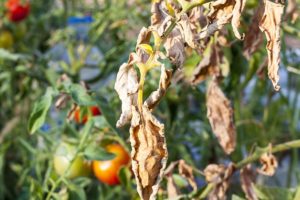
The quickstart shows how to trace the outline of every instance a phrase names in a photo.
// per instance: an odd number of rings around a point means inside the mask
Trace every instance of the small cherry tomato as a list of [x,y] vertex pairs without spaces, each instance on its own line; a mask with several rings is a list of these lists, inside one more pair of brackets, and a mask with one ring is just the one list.
[[19,0],[8,0],[5,5],[7,9],[7,15],[10,21],[15,22],[19,22],[25,19],[29,15],[30,9],[30,4],[28,0],[24,3],[23,3]]
[[1,31],[0,34],[0,48],[9,49],[13,46],[14,40],[12,35],[10,31],[4,30],[5,31]]
[[[75,122],[77,122],[79,124],[84,124],[88,121],[89,117],[89,115],[84,115],[81,119],[81,115],[80,108],[78,108],[74,113],[74,118]],[[90,114],[93,116],[96,116],[101,115],[101,110],[96,106],[93,106],[89,107]]]
[[67,178],[74,178],[82,176],[89,176],[91,173],[91,166],[89,162],[85,160],[84,160],[83,156],[77,156],[73,162],[71,166],[71,168],[70,166],[71,162],[76,151],[76,147],[70,144],[62,142],[58,147],[54,156],[54,168],[57,174],[61,175],[65,174],[68,168],[70,167],[69,172],[64,176]]
[[92,165],[93,171],[98,180],[109,185],[116,185],[120,183],[119,176],[118,177],[119,171],[123,166],[127,166],[130,162],[130,158],[129,154],[121,145],[117,144],[111,144],[106,146],[106,150],[111,153],[113,153],[117,156],[114,159],[106,161],[93,161]]

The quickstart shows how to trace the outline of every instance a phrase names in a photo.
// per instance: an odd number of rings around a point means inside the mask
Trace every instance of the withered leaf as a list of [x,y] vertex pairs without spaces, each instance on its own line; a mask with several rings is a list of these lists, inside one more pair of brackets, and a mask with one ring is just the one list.
[[219,77],[221,74],[221,72],[218,64],[220,59],[218,57],[218,53],[215,45],[211,44],[209,45],[208,45],[203,54],[204,57],[203,58],[194,70],[191,80],[191,83],[194,85],[198,84],[207,79],[209,77],[207,76],[212,76]]
[[161,68],[161,73],[159,85],[158,89],[150,94],[150,95],[144,103],[144,105],[148,107],[149,110],[151,110],[158,104],[161,99],[165,94],[167,89],[171,83],[171,80],[172,74],[171,70],[166,70],[164,65],[162,65]]
[[114,88],[117,92],[122,102],[122,113],[118,121],[117,122],[117,127],[119,127],[123,126],[131,120],[132,114],[132,106],[136,104],[137,93],[139,85],[138,84],[138,80],[137,73],[133,67],[133,62],[135,61],[134,54],[131,54],[128,63],[123,63],[120,67],[117,76]]
[[208,17],[208,25],[201,31],[199,35],[199,39],[203,39],[208,37],[212,35],[217,31],[222,29],[225,25],[226,24],[231,22],[235,36],[239,39],[243,39],[243,36],[239,34],[238,28],[240,21],[241,14],[245,6],[245,0],[217,0],[215,1],[214,1],[210,4],[211,8],[209,13],[207,17]]
[[167,176],[167,187],[168,199],[170,200],[177,197],[180,193],[180,192],[178,188],[175,183],[174,179],[172,175],[168,175],[170,176]]
[[225,200],[226,198],[226,191],[228,190],[230,182],[230,179],[235,169],[233,164],[230,164],[230,165],[226,167],[223,165],[210,164],[205,168],[204,173],[206,180],[208,183],[212,183],[214,184],[214,188],[213,189],[210,193],[208,197],[209,200]]
[[251,168],[251,166],[249,163],[247,166],[242,168],[240,171],[240,178],[242,186],[242,188],[245,194],[247,199],[250,200],[258,200],[258,198],[254,190],[254,186],[255,176],[254,172]]
[[275,173],[278,166],[278,163],[275,156],[270,153],[264,153],[260,158],[260,162],[262,163],[262,167],[260,169],[256,170],[261,174],[268,176],[273,176]]
[[225,153],[229,154],[234,151],[236,144],[236,131],[235,126],[233,122],[233,110],[231,107],[230,102],[226,97],[218,85],[217,80],[212,80],[209,85],[207,89],[206,101],[207,111],[207,116],[211,125],[212,129]]
[[174,28],[173,30],[168,36],[165,41],[164,46],[165,49],[167,53],[168,58],[170,59],[173,64],[179,67],[181,67],[183,64],[185,60],[186,54],[185,56],[184,40],[179,29],[180,28]]
[[291,23],[294,23],[299,16],[300,12],[299,14],[299,8],[297,11],[297,4],[296,0],[288,0],[288,3],[285,14],[285,19],[289,19],[289,18],[291,19]]
[[193,173],[193,168],[189,165],[183,160],[179,160],[178,167],[179,173],[182,177],[186,178],[191,186],[192,186],[193,190],[197,190],[197,186]]
[[197,47],[195,36],[192,30],[192,28],[190,20],[187,14],[181,14],[178,23],[177,22],[180,31],[184,40],[190,47],[195,48]]
[[250,59],[251,55],[257,50],[262,43],[263,41],[263,36],[259,28],[259,23],[262,17],[264,9],[263,6],[259,6],[256,11],[251,21],[252,21],[246,34],[244,40],[243,55],[248,59]]
[[275,90],[277,91],[281,88],[278,84],[279,80],[278,69],[279,69],[280,57],[281,42],[280,41],[280,27],[282,15],[284,11],[284,5],[283,5],[279,3],[275,3],[269,0],[265,0],[265,3],[263,16],[259,24],[261,31],[265,33],[267,39],[267,43],[266,47],[268,55],[268,75],[273,84]]
[[136,179],[138,192],[141,198],[145,200],[154,200],[159,188],[159,184],[162,178],[166,164],[168,155],[164,133],[164,125],[159,122],[151,113],[146,106],[143,106],[140,114],[136,107],[133,107],[133,115],[131,123],[130,134],[130,140],[132,148],[131,154],[132,160],[132,168]]

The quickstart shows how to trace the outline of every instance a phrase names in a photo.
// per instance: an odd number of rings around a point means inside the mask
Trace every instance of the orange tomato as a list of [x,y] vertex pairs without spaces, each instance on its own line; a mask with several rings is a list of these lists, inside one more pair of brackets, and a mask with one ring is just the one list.
[[[77,122],[79,124],[84,124],[88,121],[89,115],[85,115],[81,117],[83,118],[80,118],[81,114],[80,112],[80,108],[78,108],[74,113],[74,118],[75,122]],[[101,114],[101,110],[96,106],[93,106],[89,107],[89,110],[92,116],[102,115]]]
[[106,150],[111,153],[113,153],[117,156],[114,159],[106,161],[93,161],[92,165],[93,171],[98,180],[109,185],[116,185],[120,183],[119,176],[118,176],[120,168],[121,170],[122,166],[127,166],[130,162],[130,158],[129,154],[121,145],[117,144],[111,144],[106,146]]

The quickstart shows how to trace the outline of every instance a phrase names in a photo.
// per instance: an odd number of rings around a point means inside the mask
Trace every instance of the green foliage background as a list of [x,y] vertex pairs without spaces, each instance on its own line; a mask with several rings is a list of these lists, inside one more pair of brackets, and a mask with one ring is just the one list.
[[[11,50],[0,49],[0,195],[0,199],[45,199],[53,183],[59,178],[53,169],[53,155],[60,140],[81,144],[85,132],[89,132],[82,148],[82,153],[96,141],[101,143],[111,140],[117,141],[130,149],[128,142],[128,127],[120,130],[115,128],[115,123],[120,113],[120,102],[113,88],[115,75],[121,63],[127,60],[129,52],[134,50],[136,38],[141,27],[146,26],[150,23],[150,1],[142,0],[129,1],[115,0],[92,1],[88,4],[82,0],[31,0],[31,15],[23,22],[16,24],[10,22],[5,18],[4,0],[0,0],[0,29],[12,31],[15,42]],[[223,48],[228,62],[229,75],[223,81],[222,88],[233,103],[237,133],[237,149],[230,157],[224,154],[212,132],[206,114],[205,98],[206,82],[194,88],[183,82],[171,86],[166,96],[155,113],[166,126],[166,134],[169,153],[169,162],[183,159],[196,168],[203,169],[210,163],[227,163],[231,160],[237,162],[246,157],[255,146],[266,146],[270,143],[276,144],[300,138],[300,75],[299,42],[300,19],[293,24],[289,21],[283,22],[282,39],[281,90],[275,93],[265,72],[264,77],[258,77],[255,73],[264,61],[266,53],[264,44],[248,62],[242,55],[242,42],[235,41],[230,48]],[[130,177],[130,172],[124,168],[121,173],[122,184],[114,187],[107,186],[92,178],[83,177],[72,180],[64,179],[54,192],[53,198],[60,199],[137,199],[134,181]],[[280,164],[278,174],[271,178],[259,177],[258,184],[277,187],[256,186],[260,199],[296,199],[300,180],[299,151],[294,150],[276,154]],[[54,104],[60,91],[70,94],[73,101],[83,106],[95,104],[99,105],[103,113],[102,117],[97,117],[93,122],[96,128],[80,127],[73,122],[67,122],[66,117],[71,104],[61,111],[55,110]],[[88,13],[95,18],[90,27],[87,41],[76,40],[74,31],[67,26],[68,16],[82,16]],[[51,59],[47,53],[57,43],[63,44],[68,52],[69,62],[60,61],[61,70],[58,71],[49,66]],[[97,76],[84,81],[91,85],[92,97],[86,94],[80,84],[80,71],[84,68],[100,69]],[[92,47],[98,47],[103,54],[103,58],[97,65],[89,66],[84,62]],[[242,28],[245,32],[258,1],[248,0],[243,19]],[[158,86],[159,72],[153,71],[147,79],[145,93],[148,94]],[[244,196],[237,177],[233,182],[229,194],[237,194],[231,199],[239,199]],[[298,53],[286,43],[288,37],[298,38]],[[70,82],[61,85],[56,82],[63,73],[70,77]],[[199,58],[191,58],[186,64],[187,69],[194,67]],[[200,188],[205,187],[204,177],[196,173]],[[228,41],[235,40],[229,27]],[[159,199],[166,199],[166,192],[160,192]],[[108,155],[100,149],[94,149],[104,157]],[[186,194],[192,191],[184,186],[181,190]],[[39,129],[45,122],[50,128]],[[184,182],[183,178],[178,178],[178,183]],[[78,47],[83,47],[79,54]],[[162,188],[166,188],[163,181]]]

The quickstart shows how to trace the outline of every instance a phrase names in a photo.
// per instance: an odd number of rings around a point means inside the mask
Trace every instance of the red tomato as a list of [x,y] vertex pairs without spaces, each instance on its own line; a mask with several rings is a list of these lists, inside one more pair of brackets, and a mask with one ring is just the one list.
[[[82,118],[80,118],[80,108],[78,108],[74,113],[74,120],[79,124],[85,124],[87,121],[89,117],[90,116],[86,115],[82,116]],[[90,108],[89,106],[89,111],[90,111],[92,116],[96,116],[101,115],[101,110],[96,106],[91,106]]]
[[25,2],[27,3],[21,4],[23,3],[19,1],[21,0],[8,0],[5,5],[7,9],[7,14],[10,21],[15,22],[19,22],[23,20],[29,15],[30,9],[30,5],[28,0]]
[[121,145],[117,144],[111,144],[106,146],[106,150],[111,153],[113,153],[117,156],[112,160],[104,161],[93,161],[92,165],[93,171],[98,180],[109,185],[116,185],[120,183],[119,176],[118,178],[119,171],[122,167],[123,166],[128,165],[130,161],[130,157],[129,154]]

